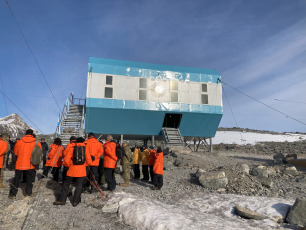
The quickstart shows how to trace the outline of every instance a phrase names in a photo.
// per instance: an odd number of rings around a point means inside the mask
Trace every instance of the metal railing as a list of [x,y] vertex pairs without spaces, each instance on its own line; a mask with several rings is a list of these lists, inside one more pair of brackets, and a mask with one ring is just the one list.
[[74,98],[74,94],[72,92],[66,100],[66,102],[64,106],[61,114],[59,114],[58,122],[56,130],[56,135],[59,136],[61,135],[62,131],[62,126],[65,119],[66,117],[67,119],[67,115],[70,108],[70,105],[84,105],[82,113],[82,117],[81,126],[83,126],[84,120],[84,113],[85,113],[84,109],[86,101],[85,99],[78,98]]

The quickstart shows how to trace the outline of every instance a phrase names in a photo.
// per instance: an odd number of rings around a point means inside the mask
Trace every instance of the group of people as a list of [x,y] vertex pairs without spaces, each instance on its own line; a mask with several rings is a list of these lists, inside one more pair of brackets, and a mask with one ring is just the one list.
[[[61,192],[60,196],[55,199],[54,205],[65,205],[71,186],[73,182],[76,188],[72,198],[72,205],[77,206],[81,200],[81,192],[88,190],[92,192],[101,188],[104,190],[113,191],[116,189],[115,170],[120,163],[122,167],[124,183],[120,185],[128,188],[130,181],[130,170],[133,163],[134,179],[140,179],[140,169],[139,164],[142,163],[143,180],[149,182],[149,178],[154,185],[153,190],[161,189],[163,185],[163,152],[159,146],[156,150],[151,146],[149,151],[144,145],[140,151],[139,147],[130,148],[127,142],[123,142],[122,145],[114,141],[112,136],[108,135],[104,144],[97,139],[94,133],[89,133],[86,141],[83,137],[77,137],[71,136],[69,145],[68,143],[65,149],[60,138],[55,138],[49,149],[48,145],[43,138],[38,142],[32,129],[28,129],[25,136],[16,142],[13,149],[12,163],[14,160],[15,175],[10,185],[9,198],[14,199],[17,194],[19,186],[22,180],[26,183],[25,189],[23,191],[25,196],[32,196],[33,183],[36,177],[36,172],[39,166],[31,164],[31,156],[35,148],[40,148],[43,156],[43,170],[42,177],[48,177],[50,170],[53,175],[53,180],[62,183]],[[5,135],[1,135],[0,140],[0,187],[4,187],[3,180],[3,174],[1,171],[5,157],[12,147],[9,142],[9,138]],[[106,181],[107,189],[102,186]]]
[[162,188],[163,184],[163,153],[161,147],[159,147],[155,150],[153,146],[149,146],[149,151],[144,145],[141,150],[138,146],[134,146],[133,157],[133,164],[134,178],[136,179],[140,179],[140,161],[142,165],[142,171],[143,177],[141,180],[145,181],[149,181],[150,178],[152,183],[154,184],[153,190],[158,190]]

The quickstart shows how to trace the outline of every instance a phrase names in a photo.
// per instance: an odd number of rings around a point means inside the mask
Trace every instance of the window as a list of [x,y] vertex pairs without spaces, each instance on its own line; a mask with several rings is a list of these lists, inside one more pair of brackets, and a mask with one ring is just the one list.
[[174,80],[171,80],[170,83],[170,87],[171,95],[170,93],[171,99],[170,97],[171,101],[172,102],[178,102],[178,81]]
[[171,92],[171,102],[178,102],[178,92]]
[[112,81],[113,77],[108,75],[106,77],[106,85],[112,85]]
[[139,78],[139,88],[147,88],[147,79],[145,78]]
[[147,98],[147,79],[145,78],[139,78],[139,100],[146,100]]
[[139,90],[139,100],[146,100],[146,90]]
[[202,104],[208,104],[208,95],[204,94],[201,95],[201,100]]
[[170,81],[170,89],[173,91],[178,91],[178,81],[172,81],[174,80]]
[[107,87],[105,87],[105,98],[113,98],[113,88]]
[[207,84],[202,84],[202,92],[207,92]]

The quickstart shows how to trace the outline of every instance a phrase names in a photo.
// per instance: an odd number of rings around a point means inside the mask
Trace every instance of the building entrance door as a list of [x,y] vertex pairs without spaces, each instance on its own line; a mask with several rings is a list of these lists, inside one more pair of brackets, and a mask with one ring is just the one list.
[[166,113],[165,116],[163,124],[163,127],[172,128],[177,128],[175,129],[179,128],[180,123],[182,116],[182,114],[176,114],[170,113]]

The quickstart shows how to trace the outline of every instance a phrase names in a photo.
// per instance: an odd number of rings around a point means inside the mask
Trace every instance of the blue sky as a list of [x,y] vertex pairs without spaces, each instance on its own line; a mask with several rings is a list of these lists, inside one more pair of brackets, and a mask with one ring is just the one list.
[[[9,0],[10,5],[61,107],[64,105],[67,96],[73,91],[77,97],[85,97],[84,87],[86,83],[88,60],[90,56],[151,63],[216,69],[221,74],[224,81],[257,99],[306,123],[306,0],[217,0],[213,1],[203,0],[155,0],[145,1],[107,0],[87,1],[73,0],[33,1]],[[51,133],[55,131],[59,111],[16,25],[4,0],[0,0],[0,70],[5,92],[44,133]],[[223,86],[237,121],[239,127],[278,131],[293,131],[306,132],[306,126],[265,107],[225,86]],[[224,113],[220,126],[225,127],[237,126],[234,120],[225,97],[223,95]],[[0,118],[7,115],[3,97],[0,94]],[[8,113],[19,113],[8,101]]]

